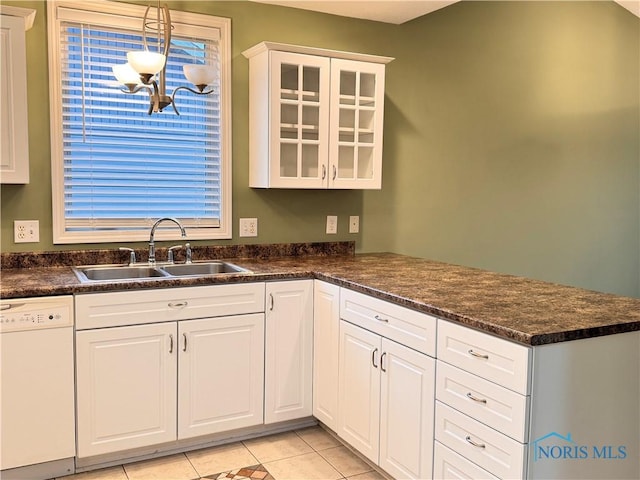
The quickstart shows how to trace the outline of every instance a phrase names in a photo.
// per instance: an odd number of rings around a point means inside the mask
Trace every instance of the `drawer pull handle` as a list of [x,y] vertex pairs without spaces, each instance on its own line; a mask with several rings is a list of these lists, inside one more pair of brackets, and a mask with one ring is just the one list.
[[470,444],[474,446],[475,447],[482,448],[486,448],[486,445],[484,444],[480,444],[473,441],[470,436],[466,436],[465,440]]
[[378,315],[375,315],[374,318],[378,321],[386,323],[387,323],[390,321],[386,318],[382,317]]
[[180,302],[174,303],[172,302],[168,303],[168,306],[173,309],[179,309],[184,308],[188,306],[188,302],[186,301],[182,302]]
[[470,392],[469,392],[466,394],[467,398],[468,398],[476,402],[486,404],[487,402],[487,400],[476,397]]
[[372,353],[372,357],[371,359],[372,361],[372,365],[375,367],[373,368],[378,368],[378,365],[375,364],[375,355],[378,350],[379,349],[375,348]]
[[469,351],[468,349],[468,353],[473,356],[478,358],[487,359],[489,358],[489,356],[485,354],[480,354],[474,351],[472,350],[474,349],[470,349]]

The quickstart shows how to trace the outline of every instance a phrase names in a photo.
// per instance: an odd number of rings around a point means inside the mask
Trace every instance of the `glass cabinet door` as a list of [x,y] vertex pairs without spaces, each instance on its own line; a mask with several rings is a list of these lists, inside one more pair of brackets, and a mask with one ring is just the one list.
[[329,186],[335,188],[381,188],[382,139],[384,88],[384,65],[337,59],[333,59],[331,65],[332,98],[331,103]]
[[328,58],[282,52],[271,52],[271,68],[273,73],[271,89],[272,107],[271,157],[272,161],[270,179],[272,186],[298,188],[319,188],[327,186],[328,131],[329,123],[329,72],[330,62]]

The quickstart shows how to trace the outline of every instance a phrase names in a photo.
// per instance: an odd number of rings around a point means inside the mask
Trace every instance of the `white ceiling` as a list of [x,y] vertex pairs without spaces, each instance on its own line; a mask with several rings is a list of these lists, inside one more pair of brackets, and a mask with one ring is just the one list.
[[324,1],[312,0],[252,0],[252,1],[315,11],[349,17],[365,19],[397,24],[403,23],[454,3],[459,0],[337,0],[328,0]]
[[[400,24],[442,8],[458,1],[459,0],[323,0],[251,0],[256,2],[272,4],[356,18],[372,20],[396,24]],[[640,0],[614,0],[619,4],[640,18]]]

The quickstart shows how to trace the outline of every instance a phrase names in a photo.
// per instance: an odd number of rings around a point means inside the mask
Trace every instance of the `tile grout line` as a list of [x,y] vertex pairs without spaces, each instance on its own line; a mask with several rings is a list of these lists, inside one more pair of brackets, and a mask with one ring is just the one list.
[[182,454],[186,459],[196,473],[197,475],[197,480],[199,480],[203,478],[203,476],[198,470],[191,460],[189,458],[185,451]]

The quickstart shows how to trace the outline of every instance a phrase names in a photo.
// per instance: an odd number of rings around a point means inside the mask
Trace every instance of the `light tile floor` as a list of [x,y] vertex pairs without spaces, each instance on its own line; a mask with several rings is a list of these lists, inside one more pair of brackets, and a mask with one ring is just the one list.
[[384,477],[374,470],[369,464],[353,453],[338,440],[320,427],[311,427],[300,430],[283,433],[236,443],[178,454],[140,462],[62,477],[56,480],[181,480],[212,479],[291,480],[313,480],[317,479],[336,480],[346,479],[355,480],[384,480]]

